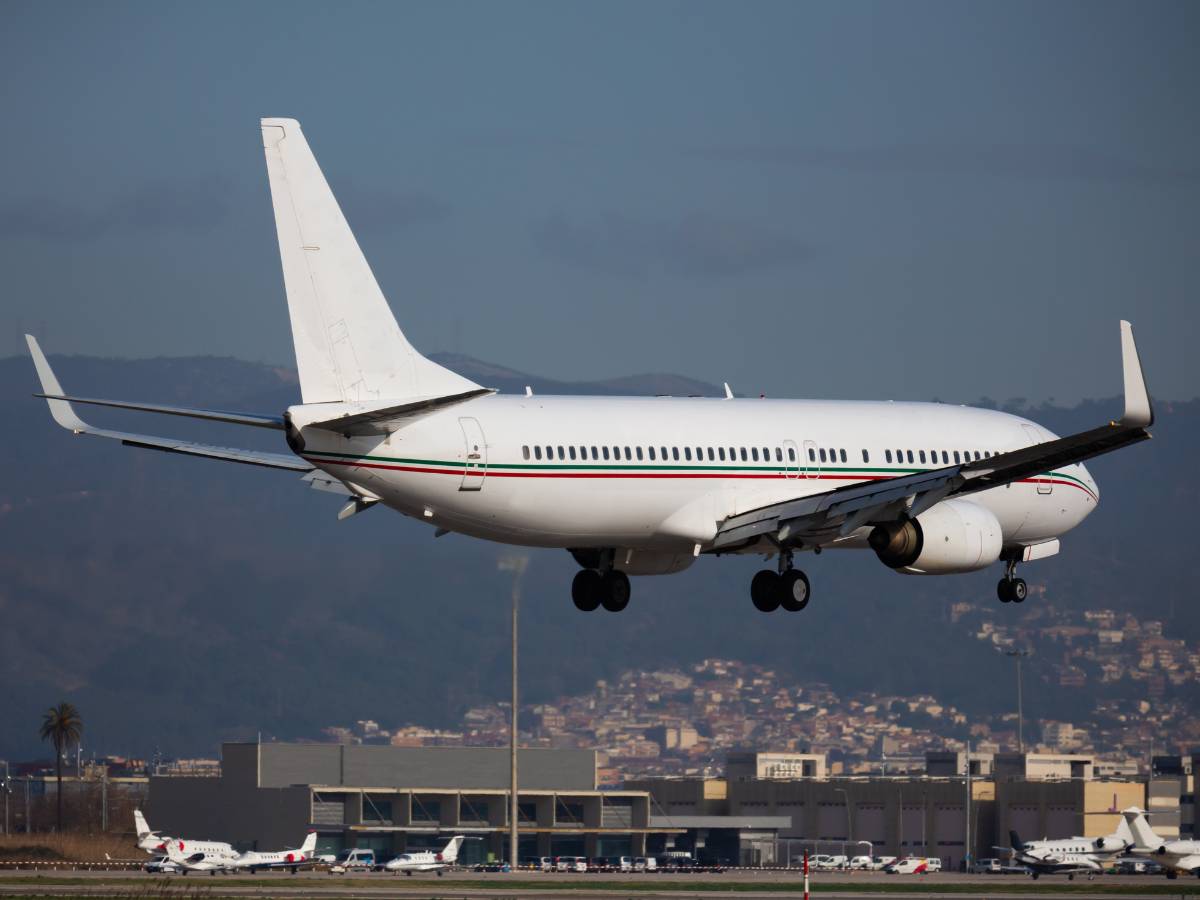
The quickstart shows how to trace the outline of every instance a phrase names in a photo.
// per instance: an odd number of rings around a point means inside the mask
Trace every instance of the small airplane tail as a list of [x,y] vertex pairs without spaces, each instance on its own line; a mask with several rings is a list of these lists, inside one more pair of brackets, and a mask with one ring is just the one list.
[[1112,837],[1124,844],[1126,849],[1135,846],[1136,842],[1128,820],[1123,817]]
[[309,855],[315,853],[317,838],[317,834],[314,830],[306,835],[305,839],[299,849],[302,854]]
[[449,864],[456,862],[460,848],[465,838],[459,834],[450,839],[440,855],[442,862]]
[[1134,848],[1140,850],[1156,850],[1164,844],[1164,840],[1155,833],[1150,826],[1144,810],[1136,807],[1131,807],[1123,810],[1122,815],[1132,834]]
[[141,840],[154,834],[149,827],[146,819],[140,809],[134,809],[135,828],[138,839]]
[[1023,843],[1019,837],[1018,833],[1014,830],[1010,830],[1010,840],[1013,850],[1021,850],[1023,846]]
[[479,389],[478,385],[429,360],[414,349],[403,334],[303,134],[298,120],[266,117],[260,121],[303,403],[354,402],[453,395]]

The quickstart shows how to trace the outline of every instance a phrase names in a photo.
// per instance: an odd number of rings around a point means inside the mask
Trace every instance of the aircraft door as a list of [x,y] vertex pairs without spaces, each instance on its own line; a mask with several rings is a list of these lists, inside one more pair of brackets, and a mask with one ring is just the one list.
[[[1037,494],[1050,495],[1053,490],[1053,483],[1049,476],[1049,473],[1042,473],[1034,478],[1037,488]],[[1023,428],[1029,441],[1029,447],[1043,442],[1043,438],[1033,426],[1027,425],[1022,425]]]
[[461,417],[459,423],[464,435],[465,445],[464,449],[465,463],[464,474],[459,491],[477,491],[482,488],[487,468],[487,447],[483,432],[478,420],[472,417]]
[[782,445],[784,454],[784,462],[783,460],[785,478],[792,479],[798,478],[800,474],[800,451],[795,441],[791,440],[785,440]]
[[818,478],[820,475],[820,464],[818,455],[816,442],[806,439],[803,443],[803,454],[801,462],[801,470],[805,478]]

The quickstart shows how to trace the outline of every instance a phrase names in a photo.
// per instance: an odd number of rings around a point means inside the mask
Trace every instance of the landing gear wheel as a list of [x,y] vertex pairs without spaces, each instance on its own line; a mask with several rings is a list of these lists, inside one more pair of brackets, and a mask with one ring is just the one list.
[[599,590],[600,602],[608,612],[619,612],[626,608],[629,602],[631,594],[631,589],[628,577],[625,573],[614,569],[602,576]]
[[780,606],[780,587],[781,577],[775,571],[763,569],[756,573],[751,582],[751,596],[754,607],[762,612],[772,612]]
[[600,603],[603,589],[602,578],[598,572],[593,569],[582,569],[574,577],[571,590],[573,602],[577,609],[584,612],[590,612],[596,610]]
[[1007,578],[1000,580],[997,585],[997,593],[999,600],[1003,603],[1008,603],[1012,602],[1011,583]]
[[1011,600],[1016,603],[1021,603],[1026,599],[1028,590],[1026,582],[1020,578],[1016,578],[1011,581],[1009,591]]
[[787,612],[797,612],[804,609],[808,605],[810,597],[810,584],[805,574],[797,569],[789,569],[780,576],[778,586],[781,607]]

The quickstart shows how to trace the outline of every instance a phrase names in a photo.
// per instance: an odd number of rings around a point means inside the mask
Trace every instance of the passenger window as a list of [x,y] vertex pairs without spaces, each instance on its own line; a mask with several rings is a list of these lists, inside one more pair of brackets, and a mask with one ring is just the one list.
[[648,448],[648,453],[650,461],[655,461],[656,457],[655,450],[656,449],[652,446]]
[[553,460],[554,456],[553,446],[546,446],[545,451],[547,461],[548,460]]
[[723,446],[718,449],[718,456],[720,461],[725,461],[726,457],[725,450]]
[[579,458],[582,460],[588,460],[588,450],[586,446],[579,446]]
[[892,463],[892,451],[888,448],[885,452],[885,459],[888,464]]
[[558,460],[564,460],[565,458],[564,447],[561,445],[557,447],[558,453]]
[[540,460],[542,459],[542,451],[540,446],[534,446],[534,453],[535,459]]
[[918,453],[919,462],[923,464],[926,462],[926,454],[924,450],[919,450]]
[[610,452],[608,446],[601,447],[604,460],[609,460],[610,456]]
[[695,451],[696,455],[696,461],[703,461],[704,457],[703,448],[697,447]]
[[957,450],[953,452],[954,461],[957,465],[960,461],[960,454]]
[[707,456],[709,461],[715,461],[715,456],[714,449],[710,446],[707,450]]
[[816,460],[815,453],[814,449],[810,447],[807,452],[808,456],[810,462],[815,462]]
[[747,461],[748,457],[747,451],[745,447],[740,447],[740,458],[743,462]]
[[672,447],[672,456],[673,460],[678,461],[680,458],[679,447]]
[[643,449],[639,446],[635,448],[636,459],[641,462],[643,458]]
[[751,455],[752,461],[756,462],[759,461],[759,453],[757,447],[751,447]]
[[599,455],[598,448],[595,446],[591,446],[591,460],[599,460]]
[[576,460],[576,450],[574,446],[569,446],[569,456],[571,460]]
[[846,451],[843,447],[839,452],[840,456],[840,460],[843,464],[847,462],[847,456]]
[[941,451],[942,460],[943,464],[949,464],[949,455],[947,451]]
[[628,445],[624,449],[625,458],[628,462],[632,460],[632,454],[631,449]]
[[914,463],[914,455],[912,451],[908,450],[906,454],[907,461],[910,463]]
[[530,453],[529,446],[526,445],[522,447],[523,458],[526,460],[530,459]]
[[823,463],[827,461],[827,456],[825,448],[820,448],[819,453],[820,461]]
[[869,455],[867,450],[863,448],[862,453],[863,463],[869,463]]
[[684,456],[686,461],[691,461],[692,457],[691,447],[684,447]]
[[974,451],[974,459],[976,460],[980,460],[981,456],[980,451]]
[[776,462],[783,462],[783,457],[782,448],[777,447],[775,448]]
[[796,453],[794,448],[790,447],[788,449],[788,458],[790,462],[796,462]]

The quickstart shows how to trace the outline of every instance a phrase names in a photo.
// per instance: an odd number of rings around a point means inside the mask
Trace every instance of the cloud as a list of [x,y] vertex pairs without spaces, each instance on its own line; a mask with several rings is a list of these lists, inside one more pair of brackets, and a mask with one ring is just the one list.
[[592,219],[572,218],[556,213],[533,226],[534,241],[549,255],[574,266],[625,277],[644,277],[655,273],[696,277],[730,277],[760,270],[798,264],[810,256],[808,248],[795,238],[753,224],[696,212],[673,222],[653,221],[607,212]]
[[228,215],[229,183],[223,179],[213,178],[149,184],[118,195],[97,208],[73,206],[52,198],[27,196],[0,200],[0,236],[8,238],[41,238],[55,240],[89,240],[112,233],[148,231],[191,231],[211,228],[221,223]]
[[888,172],[908,174],[994,176],[1030,179],[1066,179],[1163,185],[1200,182],[1200,167],[1142,164],[1089,148],[1073,146],[963,145],[944,146],[909,145],[851,148],[784,146],[732,146],[704,150],[698,155],[722,160],[837,169],[867,173]]

